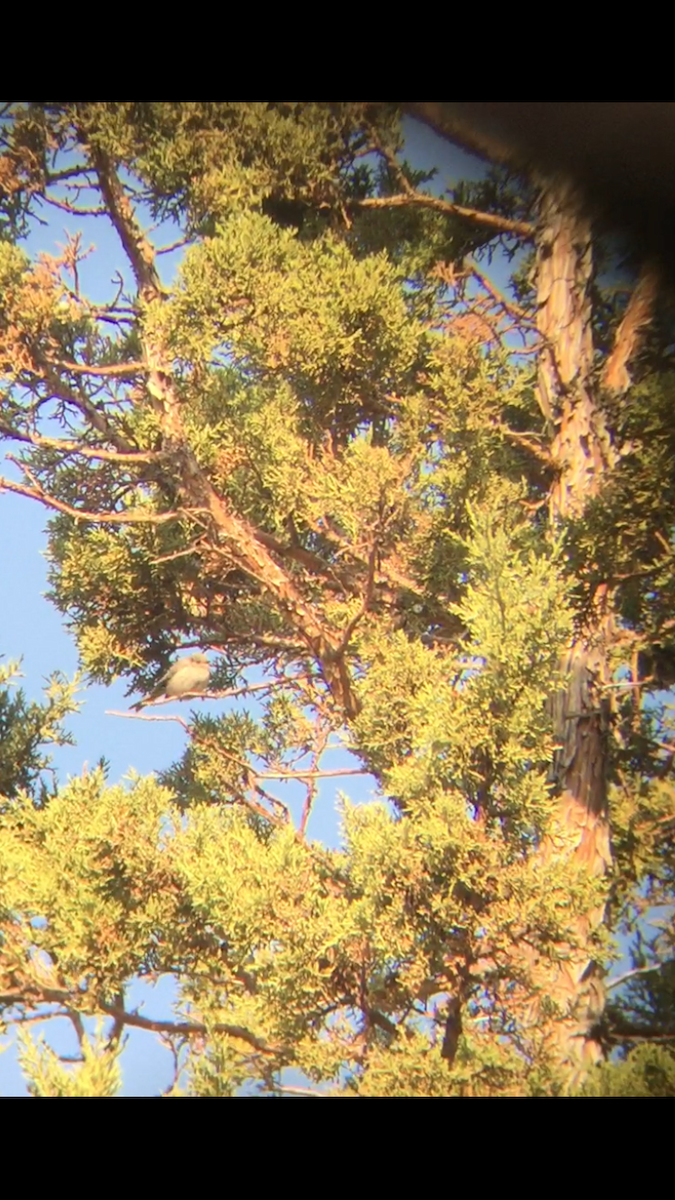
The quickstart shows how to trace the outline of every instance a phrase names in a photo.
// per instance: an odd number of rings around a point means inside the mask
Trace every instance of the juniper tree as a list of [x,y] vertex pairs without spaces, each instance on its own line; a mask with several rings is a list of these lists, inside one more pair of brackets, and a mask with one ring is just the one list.
[[[673,738],[662,690],[673,680],[673,444],[668,302],[652,265],[638,263],[632,290],[608,289],[593,264],[612,253],[612,241],[571,180],[534,169],[515,152],[420,104],[416,114],[491,162],[481,182],[440,189],[404,158],[400,106],[353,104],[15,104],[4,112],[0,313],[1,428],[24,475],[1,483],[48,509],[52,600],[68,618],[91,679],[125,676],[130,692],[157,684],[175,647],[214,651],[213,689],[234,702],[220,717],[189,716],[186,754],[162,779],[109,788],[100,773],[73,780],[40,808],[29,790],[8,799],[0,828],[3,999],[9,1020],[50,1003],[81,1026],[84,1076],[75,1084],[49,1052],[26,1043],[23,1062],[38,1094],[111,1090],[124,1027],[145,1026],[184,1048],[187,1086],[199,1094],[232,1094],[246,1082],[277,1091],[286,1066],[337,1089],[366,1094],[493,1094],[612,1088],[597,1065],[613,1045],[673,1033],[651,987],[647,1018],[606,1003],[603,981],[619,932],[634,934],[635,969],[662,979],[672,953],[672,929],[645,942],[644,912],[672,901]],[[81,238],[71,237],[61,256],[31,261],[20,246],[26,222],[45,204],[112,223],[133,282],[96,304],[80,289]],[[339,737],[377,782],[378,801],[356,808],[343,798],[344,846],[334,853],[307,837],[325,752]],[[181,1010],[172,1021],[143,1018],[124,1005],[129,980],[167,972],[180,982]],[[163,279],[149,224],[173,222],[184,253],[175,280]],[[494,251],[518,256],[508,294],[489,277]],[[291,778],[306,790],[297,821],[274,781]],[[90,1041],[84,1017],[106,1018],[106,1028]],[[659,1080],[673,1076],[666,1053]]]

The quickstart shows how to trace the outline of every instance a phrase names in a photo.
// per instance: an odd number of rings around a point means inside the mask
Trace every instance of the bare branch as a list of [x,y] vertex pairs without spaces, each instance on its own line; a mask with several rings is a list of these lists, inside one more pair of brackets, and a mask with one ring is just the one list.
[[[127,1025],[170,1036],[202,1036],[214,1031],[243,1041],[260,1053],[268,1055],[289,1054],[288,1050],[280,1046],[272,1046],[242,1026],[224,1023],[209,1028],[200,1022],[189,1022],[158,1020],[144,1017],[136,1012],[129,1012],[120,1004],[101,1002],[96,1007],[114,1020],[118,1038],[122,1027]],[[33,1007],[40,1004],[58,1004],[64,1006],[59,1012],[18,1018],[14,1021],[45,1020],[51,1017],[66,1017],[79,1022],[81,1008],[88,1012],[92,1001],[84,994],[72,993],[67,990],[31,985],[15,997],[13,988],[11,996],[6,993],[0,994],[0,1004],[8,998],[13,1005]]]
[[[47,507],[79,520],[95,523],[112,524],[160,524],[183,519],[191,515],[188,510],[159,514],[152,513],[142,510],[129,510],[124,513],[99,513],[76,509],[48,494],[38,485],[33,487],[13,482],[0,475],[0,491],[10,491],[35,500]],[[16,463],[24,469],[24,465]]]
[[[107,207],[109,216],[116,230],[133,271],[141,294],[146,301],[162,296],[161,283],[154,262],[154,250],[143,234],[136,220],[132,206],[107,155],[100,148],[89,145],[88,152],[97,175],[99,186]],[[82,139],[86,144],[86,136],[80,131]]]
[[211,1032],[220,1033],[245,1042],[258,1052],[267,1055],[275,1055],[287,1053],[283,1047],[270,1045],[242,1026],[224,1023],[220,1023],[209,1028],[200,1022],[189,1022],[158,1020],[144,1017],[137,1013],[129,1012],[115,1005],[103,1003],[100,1006],[103,1011],[122,1025],[127,1025],[154,1032],[177,1036],[186,1036],[205,1035]]
[[86,1038],[84,1024],[80,1013],[73,1009],[68,1008],[67,1013],[75,1031],[79,1045],[81,1048]]
[[662,1029],[657,1029],[648,1025],[642,1026],[615,1017],[610,1021],[607,1033],[612,1042],[631,1041],[637,1042],[664,1043],[675,1043],[675,1029],[664,1033]]
[[157,256],[169,253],[190,244],[191,239],[187,237],[184,237],[164,247],[157,248],[155,252]]
[[60,200],[53,196],[44,194],[38,199],[42,202],[66,212],[70,214],[81,216],[103,216],[107,215],[105,207],[81,207],[64,200]]
[[671,965],[674,960],[664,960],[664,961],[652,966],[633,969],[611,979],[605,981],[605,990],[609,991],[622,985],[631,978],[649,974],[658,973],[664,966]]
[[471,272],[498,306],[504,309],[507,314],[534,327],[535,323],[532,315],[515,302],[508,299],[503,294],[477,266],[472,259],[468,265]]
[[355,207],[362,209],[380,209],[402,207],[424,207],[451,216],[463,218],[477,225],[491,230],[498,234],[513,235],[529,239],[534,238],[535,228],[529,223],[484,212],[419,192],[405,193],[387,197],[373,197],[349,202]]
[[87,182],[87,175],[91,169],[85,164],[81,164],[54,172],[49,170],[46,174],[46,182],[50,185],[66,181],[75,178],[80,178],[84,177],[85,182],[82,186],[93,186]]
[[126,719],[161,722],[174,722],[179,723],[187,732],[191,728],[188,722],[183,718],[177,715],[152,715],[128,711],[110,710],[106,710],[104,715],[110,715]]
[[139,374],[147,374],[148,370],[147,364],[140,362],[135,362],[98,366],[58,360],[45,359],[46,364],[54,368],[78,374],[124,379],[133,378]]
[[120,452],[125,453],[136,449],[120,432],[111,425],[107,418],[94,404],[89,397],[81,392],[73,392],[48,364],[38,364],[36,372],[42,367],[44,378],[54,397],[75,407],[93,428],[114,445]]
[[527,449],[549,467],[555,466],[555,462],[543,439],[539,435],[532,433],[515,431],[501,422],[496,422],[494,426],[503,436]]
[[312,1089],[292,1086],[280,1085],[275,1084],[269,1089],[275,1093],[286,1095],[292,1095],[316,1098],[330,1098],[331,1093],[317,1091]]
[[257,778],[262,779],[315,779],[356,775],[367,775],[368,771],[358,768],[346,768],[342,769],[318,770],[279,772],[265,772],[255,773]]
[[111,451],[89,447],[82,443],[67,441],[63,439],[52,438],[17,430],[4,422],[0,421],[0,433],[11,439],[30,444],[40,448],[52,449],[64,454],[77,454],[87,458],[122,463],[147,463],[156,462],[161,459],[161,455],[156,452],[148,451]]
[[[301,817],[299,829],[300,835],[304,837],[314,801],[318,791],[316,775],[310,775],[307,780],[306,787],[306,794]],[[314,749],[312,757],[311,770],[317,772],[321,757],[326,748],[330,735],[330,726],[326,726],[318,733],[318,741]]]
[[162,697],[147,703],[154,707],[174,703],[178,700],[197,698],[208,699],[212,700],[247,696],[252,693],[262,691],[269,691],[275,688],[292,686],[296,681],[299,683],[312,677],[308,675],[299,675],[292,677],[286,677],[279,680],[272,680],[255,684],[245,684],[240,687],[222,690],[211,690],[200,692],[187,692],[179,697]]

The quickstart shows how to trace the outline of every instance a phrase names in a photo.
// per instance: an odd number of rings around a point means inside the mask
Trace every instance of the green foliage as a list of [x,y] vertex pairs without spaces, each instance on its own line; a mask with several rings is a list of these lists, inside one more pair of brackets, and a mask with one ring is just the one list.
[[[159,1027],[176,1056],[172,1096],[281,1092],[289,1069],[340,1095],[556,1095],[568,1086],[549,1034],[571,1018],[564,998],[545,991],[541,964],[573,977],[581,957],[605,967],[616,954],[609,930],[588,917],[610,903],[611,934],[629,936],[639,972],[599,1023],[604,1044],[627,1051],[635,1024],[670,1029],[674,809],[672,717],[657,687],[671,683],[673,582],[672,375],[653,345],[629,394],[599,398],[619,455],[598,497],[553,535],[545,509],[560,474],[536,400],[534,258],[528,254],[513,283],[522,310],[477,284],[461,257],[517,246],[506,222],[535,220],[535,188],[501,168],[431,204],[433,176],[401,160],[402,135],[396,106],[355,104],[57,103],[12,106],[1,137],[0,186],[0,433],[23,447],[24,492],[49,507],[50,597],[68,622],[90,679],[125,678],[131,691],[149,692],[181,648],[213,651],[212,690],[227,692],[225,708],[187,715],[184,755],[160,776],[108,787],[103,770],[48,788],[44,744],[62,741],[75,687],[55,676],[43,706],[0,688],[0,1007],[6,1026],[37,1015],[71,1020],[81,1048],[76,1066],[59,1061],[46,1042],[22,1040],[22,1064],[33,1095],[114,1095],[120,1086],[124,1025],[145,1022],[124,1005],[132,981],[170,975],[177,985],[176,1011]],[[604,589],[614,607],[601,712],[610,761],[614,877],[586,871],[557,848],[553,702],[566,686],[562,660]],[[8,239],[44,196],[77,211],[90,193],[117,229],[137,290],[90,303],[79,286],[80,243],[72,237],[61,257],[33,261]],[[342,745],[371,776],[376,800],[361,806],[342,796],[343,841],[333,852],[306,837],[326,753]],[[586,1094],[666,1094],[673,1084],[669,1052],[640,1048],[593,1074]],[[172,221],[186,249],[173,286],[162,281],[144,221]],[[597,300],[597,358],[607,354],[621,311]],[[501,333],[505,310],[523,334],[524,356]],[[666,928],[645,934],[648,907],[666,908]],[[455,207],[484,206],[492,219],[476,223]]]
[[44,804],[53,790],[45,776],[49,769],[51,760],[42,748],[47,744],[59,745],[72,744],[72,736],[65,730],[63,722],[68,715],[78,710],[79,705],[75,699],[78,683],[77,679],[70,683],[58,672],[53,675],[45,689],[46,703],[27,702],[23,690],[18,688],[12,696],[13,681],[18,675],[19,663],[0,664],[0,810],[15,799],[20,792],[29,792],[37,803]]
[[356,260],[341,240],[329,232],[312,243],[303,243],[286,230],[279,230],[267,217],[242,212],[220,227],[216,236],[189,250],[181,274],[181,283],[173,304],[161,314],[162,328],[179,358],[195,365],[209,358],[217,348],[227,350],[237,364],[263,378],[285,380],[308,410],[309,420],[324,422],[328,419],[352,429],[387,392],[401,390],[419,361],[423,331],[410,319],[401,285],[403,279],[383,253]]
[[665,1048],[644,1045],[635,1047],[623,1062],[602,1064],[591,1077],[580,1094],[586,1096],[623,1097],[662,1097],[675,1095],[675,1053]]
[[65,1068],[43,1038],[33,1042],[24,1031],[20,1031],[20,1063],[26,1078],[30,1095],[34,1097],[52,1098],[61,1097],[111,1097],[117,1095],[121,1084],[121,1076],[117,1052],[109,1048],[101,1035],[92,1042],[85,1034],[81,1041],[82,1063],[75,1068]]
[[[504,954],[517,928],[540,928],[551,907],[551,889],[527,863],[513,859],[502,839],[482,840],[461,796],[448,795],[407,822],[394,819],[381,807],[345,809],[346,852],[335,856],[300,843],[291,827],[262,831],[242,809],[194,805],[182,816],[155,782],[140,780],[128,788],[106,787],[100,772],[71,783],[39,811],[26,799],[15,804],[0,828],[0,877],[6,914],[3,968],[18,987],[41,987],[53,1000],[63,994],[80,1017],[113,1010],[131,979],[173,973],[182,985],[178,1015],[208,1039],[190,1068],[193,1087],[204,1094],[227,1094],[252,1078],[265,1087],[282,1066],[293,1065],[315,1081],[335,1082],[346,1069],[357,1091],[406,1091],[408,1075],[419,1055],[441,1089],[439,1052],[429,1049],[429,1033],[442,1019],[442,1002],[426,1016],[419,1002],[451,952],[472,945],[476,960],[488,945]],[[24,1048],[24,1065],[35,1094],[106,1094],[116,1086],[117,1068],[102,1043],[72,1078],[46,1050]],[[504,1047],[492,1061],[490,1049],[469,1039],[456,1075],[448,1076],[446,1090],[506,1085],[517,1077],[517,1060]],[[357,1007],[366,1003],[382,1046],[371,1067],[361,1063]],[[377,1082],[386,1045],[397,1046],[384,1085]],[[571,910],[561,891],[563,924]],[[561,935],[548,916],[550,938]]]

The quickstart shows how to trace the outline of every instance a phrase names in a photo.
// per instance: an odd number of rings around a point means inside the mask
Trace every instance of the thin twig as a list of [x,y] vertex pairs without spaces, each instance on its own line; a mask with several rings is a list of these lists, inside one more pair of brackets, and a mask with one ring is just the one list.
[[126,719],[134,719],[139,720],[161,722],[173,721],[182,725],[187,732],[191,728],[187,721],[183,718],[177,715],[151,715],[127,711],[111,710],[105,710],[104,715],[110,715]]
[[[299,832],[304,837],[309,819],[317,792],[317,775],[309,776],[306,786],[306,794],[300,821]],[[328,724],[319,733],[312,757],[310,770],[317,771],[322,755],[326,749],[331,730]]]

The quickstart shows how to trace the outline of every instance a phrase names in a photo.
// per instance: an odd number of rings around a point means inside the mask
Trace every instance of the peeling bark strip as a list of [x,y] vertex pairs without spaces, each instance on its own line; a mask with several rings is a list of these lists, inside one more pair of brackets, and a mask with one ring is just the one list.
[[603,377],[603,385],[610,390],[619,393],[626,391],[630,385],[631,379],[628,370],[628,364],[635,355],[640,346],[645,329],[651,320],[659,283],[658,272],[655,263],[647,263],[641,273],[640,278],[632,294],[622,321],[617,332],[614,346],[605,366]]
[[[190,447],[183,424],[179,397],[173,381],[170,358],[162,345],[143,334],[142,340],[147,376],[147,388],[161,417],[165,449],[173,458],[180,475],[183,507],[202,511],[210,524],[208,536],[214,550],[222,550],[225,540],[229,555],[236,565],[268,590],[289,620],[299,638],[308,648],[319,666],[329,690],[348,718],[357,715],[358,707],[345,657],[343,635],[325,627],[312,606],[302,596],[292,579],[272,556],[255,528],[233,512],[225,499],[219,495],[199,465]],[[163,295],[152,248],[143,235],[111,161],[102,150],[90,147],[89,152],[108,211],[134,272],[141,298],[146,303],[163,299]]]

